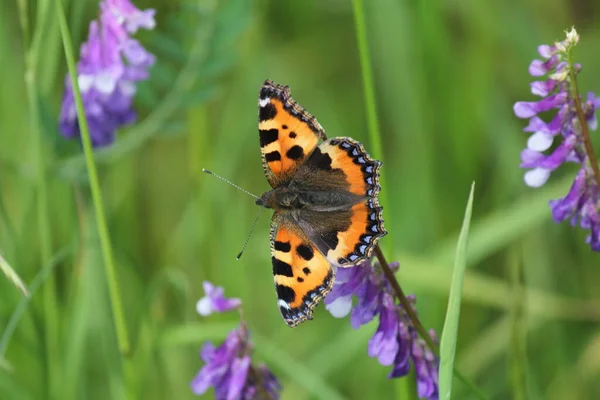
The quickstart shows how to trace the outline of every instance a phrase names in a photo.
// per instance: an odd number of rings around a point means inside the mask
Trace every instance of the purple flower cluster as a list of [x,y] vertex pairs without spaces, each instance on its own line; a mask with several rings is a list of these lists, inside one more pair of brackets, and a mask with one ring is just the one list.
[[[155,25],[154,10],[139,10],[128,0],[103,0],[100,4],[100,17],[90,23],[88,40],[81,47],[81,57],[77,65],[78,83],[81,92],[92,143],[96,147],[107,146],[114,142],[116,130],[120,127],[134,122],[137,116],[132,108],[132,102],[136,89],[136,82],[147,79],[149,75],[149,69],[154,63],[155,57],[150,53],[136,40],[130,37],[140,28],[153,29]],[[79,137],[80,133],[71,81],[67,75],[60,116],[59,127],[63,136],[67,138]]]
[[[546,182],[553,171],[565,162],[573,162],[580,165],[580,169],[568,194],[562,199],[553,200],[549,202],[553,218],[557,223],[568,219],[573,226],[579,222],[580,226],[591,231],[587,241],[595,251],[600,251],[600,205],[598,197],[598,186],[591,163],[589,155],[586,151],[582,125],[578,116],[576,103],[580,102],[583,116],[588,130],[597,130],[596,110],[600,105],[600,99],[590,92],[585,102],[580,99],[575,76],[581,71],[581,65],[571,63],[571,51],[580,39],[577,33],[573,28],[567,35],[566,39],[553,45],[540,45],[537,51],[544,60],[534,60],[529,67],[529,74],[535,77],[548,75],[546,81],[535,81],[531,83],[531,93],[543,98],[536,102],[517,102],[514,106],[514,111],[517,117],[529,119],[529,123],[523,131],[532,133],[525,148],[521,154],[521,167],[529,169],[524,176],[525,183],[532,187],[540,187]],[[537,114],[558,110],[548,124]]]
[[[377,358],[379,363],[385,366],[393,366],[388,378],[402,377],[409,373],[411,361],[414,365],[419,397],[431,400],[438,399],[438,360],[419,337],[405,310],[395,303],[392,287],[384,275],[379,264],[368,261],[353,267],[338,268],[334,287],[324,301],[327,309],[334,317],[341,318],[350,314],[351,325],[356,329],[372,320],[379,314],[379,325],[368,344],[368,355]],[[393,263],[389,266],[394,270],[399,268],[399,263]],[[431,338],[436,340],[435,332],[430,331]],[[415,301],[414,297],[408,297],[413,305]],[[353,305],[353,295],[358,301]]]
[[[191,386],[193,392],[198,395],[205,393],[211,387],[215,387],[215,399],[220,400],[233,400],[278,399],[281,387],[277,379],[264,364],[254,366],[251,359],[252,345],[249,339],[249,333],[243,320],[239,327],[233,330],[219,347],[215,347],[211,342],[206,342],[201,351],[200,355],[205,364],[192,381]],[[202,315],[208,315],[214,312],[224,312],[240,308],[241,300],[234,298],[225,298],[223,288],[216,287],[209,282],[204,282],[205,296],[197,302],[197,310]]]

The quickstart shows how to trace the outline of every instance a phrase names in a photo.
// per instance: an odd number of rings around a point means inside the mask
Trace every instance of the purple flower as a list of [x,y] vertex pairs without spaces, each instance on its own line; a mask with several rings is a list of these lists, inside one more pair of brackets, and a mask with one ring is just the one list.
[[579,221],[582,228],[592,230],[586,241],[594,251],[600,251],[600,224],[599,201],[598,189],[593,175],[588,168],[582,167],[577,174],[574,182],[568,194],[563,199],[552,200],[549,202],[553,218],[557,223],[569,219],[574,226]]
[[[573,225],[579,223],[582,228],[591,230],[587,240],[593,250],[600,251],[600,206],[597,183],[589,156],[586,151],[585,140],[577,109],[577,102],[582,103],[581,108],[588,130],[597,130],[596,108],[600,107],[600,100],[592,93],[588,93],[586,102],[573,96],[578,92],[575,77],[581,70],[581,65],[572,63],[570,56],[573,46],[577,44],[579,37],[574,29],[567,33],[566,39],[551,46],[545,45],[538,47],[538,52],[546,61],[534,60],[529,69],[530,74],[537,77],[548,74],[548,79],[544,81],[536,81],[531,84],[532,93],[543,98],[537,102],[517,102],[514,106],[515,116],[522,118],[529,118],[529,124],[523,131],[532,133],[521,155],[521,167],[529,169],[524,175],[525,183],[531,187],[539,187],[545,184],[552,172],[566,162],[575,162],[581,166],[569,193],[563,198],[549,202],[554,220],[558,222],[569,219]],[[546,123],[537,114],[557,110],[550,123]],[[555,143],[557,137],[560,141]]]
[[391,365],[395,360],[400,344],[398,340],[399,316],[396,310],[393,297],[388,292],[381,292],[382,300],[380,303],[379,317],[379,325],[376,332],[368,343],[368,354],[372,357],[377,357],[380,363],[385,366]]
[[[369,357],[377,357],[380,364],[386,366],[393,365],[388,378],[405,377],[410,369],[411,361],[414,366],[419,397],[433,400],[438,398],[438,380],[437,370],[438,360],[426,347],[423,341],[419,338],[405,309],[399,305],[395,304],[394,293],[379,264],[367,261],[354,267],[338,268],[333,289],[324,300],[326,307],[334,317],[341,318],[350,314],[352,326],[356,329],[379,316],[379,326],[367,345]],[[389,266],[394,270],[399,268],[399,263],[393,263]],[[409,297],[414,310],[415,297]],[[435,340],[435,333],[431,331],[431,336]],[[353,297],[358,299],[353,306]]]
[[244,329],[236,329],[231,332],[222,345],[216,348],[209,341],[205,344],[201,352],[201,357],[206,364],[198,373],[191,383],[192,390],[196,394],[202,394],[207,391],[210,386],[215,387],[216,395],[215,397],[219,399],[237,399],[240,397],[246,381],[250,364],[250,357],[245,354],[245,345],[247,341],[247,336]]
[[[248,331],[243,324],[238,328],[233,330],[221,345],[217,349],[210,342],[206,342],[201,352],[201,357],[205,364],[192,381],[191,386],[193,392],[198,395],[205,393],[211,387],[215,387],[215,398],[219,400],[231,400],[265,398],[278,399],[281,388],[276,378],[264,364],[254,368],[251,362],[251,344],[248,337]],[[269,397],[263,397],[266,392]]]
[[[424,342],[416,337],[416,333],[414,333],[415,338],[412,343],[411,352],[415,368],[415,372],[417,383],[417,392],[419,397],[431,400],[436,400],[439,398],[438,385],[438,373],[439,361],[426,346]],[[431,331],[429,333],[436,342],[435,332]]]
[[[114,142],[116,130],[120,127],[135,122],[136,115],[132,108],[132,101],[136,91],[135,82],[149,78],[148,70],[154,63],[155,57],[143,48],[140,43],[129,36],[139,28],[154,29],[154,10],[139,11],[129,0],[103,0],[100,4],[100,18],[90,23],[88,40],[81,47],[81,57],[77,65],[78,81],[82,96],[86,118],[88,122],[92,144],[96,147],[107,146]],[[71,81],[67,75],[65,82],[65,89],[61,109],[59,125],[61,133],[67,138],[79,137],[80,133]]]
[[[252,365],[252,344],[249,339],[249,333],[243,320],[240,326],[232,331],[220,346],[216,347],[210,342],[205,343],[200,353],[201,358],[205,364],[191,382],[191,390],[198,395],[205,393],[210,387],[214,387],[216,400],[229,400],[278,399],[281,387],[277,379],[263,363],[258,366]],[[197,303],[197,310],[202,315],[208,315],[214,312],[221,312],[241,307],[241,301],[237,299],[228,299],[224,297],[222,288],[205,281],[203,284],[206,295]]]
[[275,399],[279,399],[279,392],[282,390],[278,380],[263,363],[254,369],[254,374],[249,376],[247,384],[242,394],[241,400]]
[[215,312],[219,313],[229,311],[241,307],[241,300],[236,298],[228,298],[224,297],[224,291],[222,287],[217,287],[208,281],[204,281],[203,285],[205,296],[198,301],[196,305],[196,309],[199,314],[203,316],[207,316]]

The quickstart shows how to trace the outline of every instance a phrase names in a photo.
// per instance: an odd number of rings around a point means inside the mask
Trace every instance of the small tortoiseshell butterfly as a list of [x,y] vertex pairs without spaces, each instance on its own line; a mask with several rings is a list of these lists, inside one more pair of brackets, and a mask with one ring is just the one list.
[[355,265],[369,258],[378,240],[386,234],[383,224],[382,209],[378,202],[380,162],[371,158],[360,143],[348,137],[328,138],[318,121],[292,99],[289,87],[267,80],[261,88],[259,98],[259,133],[263,167],[267,180],[273,189],[265,193],[256,201],[257,205],[275,210],[271,224],[270,239],[274,280],[280,311],[286,323],[292,327],[312,317],[312,310],[332,288],[337,267],[345,267]]

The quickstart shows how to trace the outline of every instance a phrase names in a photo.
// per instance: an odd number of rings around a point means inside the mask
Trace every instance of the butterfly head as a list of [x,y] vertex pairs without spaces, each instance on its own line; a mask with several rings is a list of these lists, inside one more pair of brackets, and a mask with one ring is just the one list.
[[264,193],[261,197],[256,200],[255,204],[267,208],[274,209],[278,211],[283,211],[301,208],[303,207],[303,202],[299,194],[285,187],[280,187]]

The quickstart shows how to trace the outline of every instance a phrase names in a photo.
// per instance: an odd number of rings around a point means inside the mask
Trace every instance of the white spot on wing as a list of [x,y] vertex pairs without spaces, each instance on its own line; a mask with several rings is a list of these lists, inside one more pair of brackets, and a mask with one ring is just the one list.
[[284,308],[288,310],[290,310],[290,307],[288,303],[283,300],[278,300],[278,304],[279,306]]
[[266,99],[260,99],[259,101],[259,105],[260,107],[264,107],[268,104],[270,100],[269,98],[264,98]]

